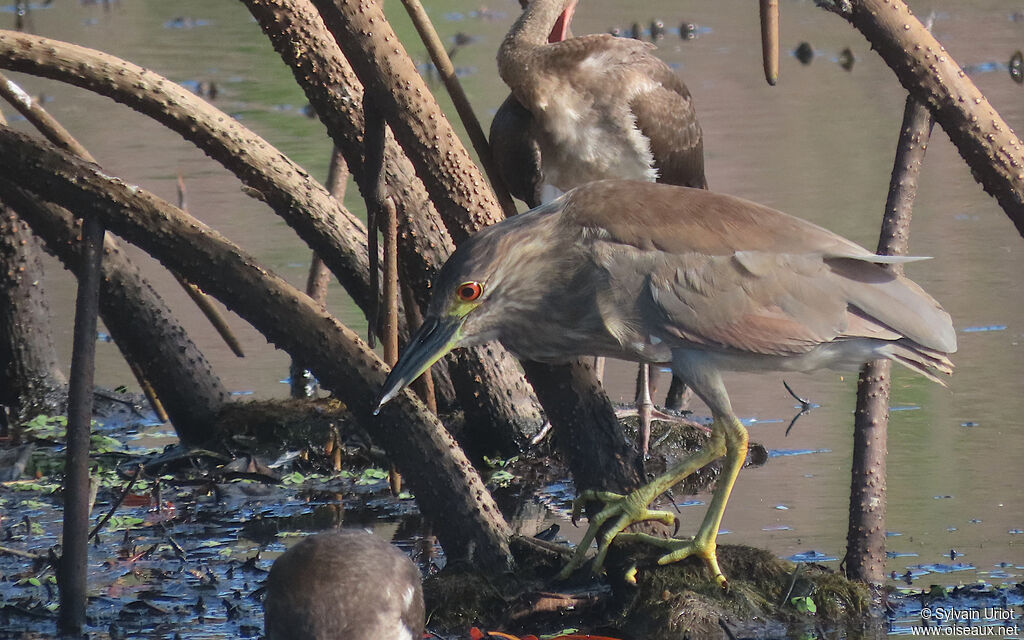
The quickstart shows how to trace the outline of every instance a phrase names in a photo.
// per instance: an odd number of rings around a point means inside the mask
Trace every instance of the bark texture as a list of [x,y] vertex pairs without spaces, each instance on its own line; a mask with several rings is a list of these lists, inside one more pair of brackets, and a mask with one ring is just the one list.
[[330,196],[326,189],[269,143],[227,115],[172,81],[128,62],[94,50],[36,36],[0,30],[0,67],[58,80],[99,93],[151,117],[184,137],[235,174],[243,183],[257,192],[323,259],[357,304],[365,311],[370,300],[366,233],[362,223]]
[[[120,244],[108,234],[104,246],[100,295],[100,316],[126,360],[135,364],[152,386],[167,412],[178,436],[185,444],[195,445],[210,442],[221,435],[217,419],[219,412],[228,399],[227,391],[207,360],[168,307],[122,250]],[[49,249],[68,269],[77,274],[82,264],[81,225],[63,208],[39,200],[0,179],[0,191],[22,214]]]
[[892,70],[911,96],[928,108],[947,134],[969,166],[975,178],[989,194],[994,196],[1020,233],[1024,236],[1024,145],[953,58],[916,17],[902,0],[817,0],[818,4],[842,16],[863,34]]
[[79,635],[85,622],[87,588],[89,515],[91,510],[89,459],[93,405],[96,342],[103,247],[105,228],[103,221],[95,215],[88,215],[83,219],[81,236],[82,258],[78,274],[71,359],[68,388],[68,401],[63,491],[64,502],[60,561],[57,568],[59,597],[58,628],[63,635]]
[[363,85],[381,108],[386,119],[442,216],[450,234],[457,244],[476,231],[502,218],[501,211],[488,183],[455,133],[375,0],[312,0],[315,6]]
[[39,243],[26,224],[13,209],[0,202],[0,404],[7,407],[14,422],[22,422],[40,414],[54,415],[63,413],[66,398],[64,394],[66,381],[60,369],[50,327],[50,312],[43,285],[43,267],[39,257]]
[[[501,213],[491,191],[448,122],[376,3],[370,0],[313,0],[331,33],[351,63],[359,79],[382,107],[395,135],[433,199],[450,234],[458,242],[501,218]],[[532,370],[531,381],[554,428],[566,440],[574,438],[576,416],[589,416],[597,432],[621,430],[607,397],[597,385],[592,372],[583,366],[550,367],[533,363],[523,367]],[[581,479],[591,477],[590,469],[593,459],[600,455],[595,447],[585,455],[575,455],[587,448],[582,445],[568,449],[570,466],[582,489],[591,487]],[[597,389],[596,393],[557,393],[556,389]],[[546,390],[536,389],[541,381],[552,386]],[[613,471],[605,483],[615,481],[617,473]],[[626,482],[622,489],[635,484]]]
[[[884,584],[885,577],[886,455],[887,430],[889,414],[890,360],[879,360],[866,363],[860,371],[855,416],[849,523],[845,564],[848,577],[876,585]],[[927,109],[912,96],[908,95],[877,250],[881,255],[907,255],[909,250],[909,231],[918,178],[933,124],[932,118]],[[884,265],[896,273],[903,272],[900,264]]]
[[[373,399],[385,378],[383,362],[351,331],[339,323],[304,294],[270,272],[242,250],[199,221],[141,189],[101,174],[96,167],[14,132],[0,129],[0,171],[27,189],[60,205],[74,205],[86,215],[97,215],[110,230],[143,248],[166,266],[214,295],[264,334],[273,343],[310,365],[317,377],[356,413],[369,419]],[[476,472],[444,428],[411,392],[404,392],[384,409],[377,421],[375,434],[413,487],[421,510],[433,523],[444,548],[456,559],[467,558],[493,570],[504,570],[510,561],[508,546],[510,531]]]
[[[364,166],[363,132],[365,125],[362,108],[364,88],[310,0],[243,0],[290,68],[345,159],[362,194],[366,197],[372,192],[375,176],[368,174]],[[477,450],[487,454],[496,450],[510,456],[543,424],[540,408],[515,359],[498,345],[487,348],[473,348],[446,361],[455,365],[450,370],[455,392],[466,417],[469,439]],[[396,206],[399,228],[399,267],[401,279],[411,290],[422,308],[429,302],[432,280],[454,249],[454,245],[407,156],[397,144],[389,129],[385,144],[385,179],[388,195]]]

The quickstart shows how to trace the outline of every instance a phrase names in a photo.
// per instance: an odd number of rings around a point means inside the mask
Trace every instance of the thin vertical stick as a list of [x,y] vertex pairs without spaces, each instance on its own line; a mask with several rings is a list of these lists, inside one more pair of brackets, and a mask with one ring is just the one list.
[[170,418],[156,392],[152,385],[135,363],[130,360],[126,360],[132,373],[140,385],[140,387],[151,406],[156,416],[161,422],[166,423],[170,422]]
[[768,84],[772,86],[776,85],[779,73],[779,0],[760,0],[760,13],[762,48],[764,73]]
[[89,459],[90,429],[93,405],[93,389],[101,265],[105,228],[100,220],[91,216],[84,219],[82,233],[83,260],[78,282],[69,388],[62,553],[59,565],[59,627],[64,634],[79,634],[85,622],[89,516]]
[[[79,634],[85,622],[90,499],[89,458],[97,327],[103,246],[105,230],[101,221],[91,216],[83,219],[82,236],[82,261],[79,274],[73,335],[73,347],[68,389],[68,413],[64,500],[62,553],[58,569],[59,611],[58,626],[64,634]],[[16,85],[0,74],[0,95],[14,106],[50,141],[90,162],[96,162],[92,155],[34,100]]]
[[[377,331],[382,342],[384,361],[392,368],[398,360],[398,307],[397,234],[397,213],[393,200],[386,194],[385,165],[384,154],[385,150],[386,124],[382,111],[375,107],[368,91],[364,96],[363,104],[365,127],[364,141],[365,149],[365,169],[368,176],[372,176],[373,180],[368,200],[368,219],[372,218],[379,227],[384,241],[383,289],[376,310],[374,321],[380,325],[370,327],[371,334]],[[401,493],[401,476],[393,465],[389,472],[389,484],[394,495]],[[368,238],[376,239],[377,227],[368,223]],[[374,257],[376,250],[375,243],[370,248],[371,262],[371,271],[375,270]]]
[[444,46],[419,0],[402,0],[405,7],[417,30],[450,96],[490,182],[505,216],[515,215],[517,210],[508,188],[505,184],[493,161],[491,150],[480,124],[456,75],[454,67]]
[[[847,553],[844,562],[848,576],[874,585],[882,585],[885,574],[886,452],[890,374],[890,363],[887,359],[866,363],[860,371],[856,406]],[[930,111],[908,95],[877,251],[881,255],[906,255],[908,251],[909,228],[920,166],[923,161],[933,122]],[[884,265],[895,273],[902,273],[902,266]]]
[[[322,306],[326,306],[326,297],[331,274],[325,263],[315,251],[312,258],[306,286],[307,295]],[[333,197],[341,203],[344,199],[348,178],[348,167],[340,151],[334,147],[330,160],[327,179],[326,188]],[[312,375],[305,367],[293,359],[290,368],[290,393],[293,398],[309,398],[313,390]]]
[[[175,273],[174,276],[180,285],[208,320],[232,352],[239,358],[246,357],[239,341],[230,328],[226,320],[207,295],[198,287]],[[188,211],[186,185],[180,172],[177,181],[178,207],[183,211]],[[139,377],[139,382],[144,388],[150,384]]]

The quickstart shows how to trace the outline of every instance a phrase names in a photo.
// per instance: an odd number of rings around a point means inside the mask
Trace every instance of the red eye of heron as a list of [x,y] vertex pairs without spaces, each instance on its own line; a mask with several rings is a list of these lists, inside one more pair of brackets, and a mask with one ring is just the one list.
[[480,283],[471,281],[462,284],[458,287],[456,296],[462,301],[469,302],[477,300],[480,296],[482,294],[483,288]]

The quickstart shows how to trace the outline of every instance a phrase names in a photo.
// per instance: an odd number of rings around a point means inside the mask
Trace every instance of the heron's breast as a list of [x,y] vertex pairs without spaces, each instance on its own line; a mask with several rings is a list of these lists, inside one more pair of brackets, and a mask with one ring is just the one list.
[[[649,141],[636,126],[636,120],[625,102],[618,104],[607,97],[576,91],[570,86],[560,93],[553,94],[545,103],[540,116],[541,131],[538,138],[546,180],[564,191],[591,181],[603,179],[632,179],[654,182],[658,177]],[[616,91],[605,86],[604,92]]]

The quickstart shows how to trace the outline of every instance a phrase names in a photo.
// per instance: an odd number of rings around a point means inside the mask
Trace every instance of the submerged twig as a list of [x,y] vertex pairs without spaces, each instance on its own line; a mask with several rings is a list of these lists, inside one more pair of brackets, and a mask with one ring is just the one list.
[[[211,324],[215,330],[232,352],[239,358],[246,357],[239,341],[223,316],[210,299],[200,288],[174,273],[174,277]],[[188,211],[185,181],[179,172],[177,181],[178,207],[184,211]]]
[[140,463],[136,467],[135,473],[130,479],[120,494],[114,501],[107,513],[104,516],[94,527],[88,535],[88,540],[92,540],[113,516],[124,500],[129,494],[138,479],[144,472],[144,465]]

